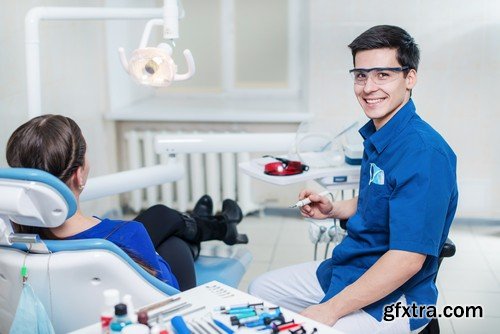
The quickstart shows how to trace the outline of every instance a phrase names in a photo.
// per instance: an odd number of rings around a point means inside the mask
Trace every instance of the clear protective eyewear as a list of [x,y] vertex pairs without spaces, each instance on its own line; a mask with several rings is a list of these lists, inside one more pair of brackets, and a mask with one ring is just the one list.
[[369,76],[373,82],[378,85],[383,85],[393,81],[397,78],[399,73],[408,70],[409,68],[410,67],[406,66],[401,67],[386,67],[364,68],[355,68],[348,71],[352,76],[355,84],[365,86]]

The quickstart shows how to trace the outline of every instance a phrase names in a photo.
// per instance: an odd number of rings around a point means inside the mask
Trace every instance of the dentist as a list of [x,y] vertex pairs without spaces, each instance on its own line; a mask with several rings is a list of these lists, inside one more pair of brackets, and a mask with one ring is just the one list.
[[327,198],[307,190],[300,192],[299,199],[310,198],[311,204],[301,207],[303,216],[319,219],[328,218],[347,219],[347,237],[333,250],[332,257],[322,262],[313,262],[292,266],[267,273],[256,279],[249,288],[250,293],[295,311],[347,333],[419,333],[431,319],[412,314],[389,321],[383,319],[384,306],[395,304],[409,306],[436,305],[438,292],[434,281],[438,268],[438,256],[446,240],[457,206],[458,194],[456,180],[456,156],[444,139],[428,124],[418,116],[411,94],[416,84],[419,59],[419,49],[413,38],[404,30],[394,26],[383,25],[373,27],[360,35],[349,46],[353,56],[354,68],[349,71],[353,76],[355,96],[370,121],[359,130],[364,139],[364,150],[360,177],[359,198],[331,203]]

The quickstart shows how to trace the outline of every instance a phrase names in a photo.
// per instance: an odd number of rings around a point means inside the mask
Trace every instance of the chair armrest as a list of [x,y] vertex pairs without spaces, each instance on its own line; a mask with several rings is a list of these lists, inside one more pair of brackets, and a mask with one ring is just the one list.
[[347,225],[348,219],[340,219],[339,221],[340,227],[344,230],[348,229],[347,228]]

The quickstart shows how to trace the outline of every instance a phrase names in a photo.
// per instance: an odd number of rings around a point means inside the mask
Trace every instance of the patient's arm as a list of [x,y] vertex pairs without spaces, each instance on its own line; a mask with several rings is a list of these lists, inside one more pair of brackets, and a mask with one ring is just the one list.
[[412,252],[397,250],[389,250],[367,271],[356,281],[352,284],[348,286],[338,294],[326,302],[306,308],[301,314],[308,317],[331,326],[340,318],[364,307],[383,298],[395,290],[416,274],[421,269],[427,255]]

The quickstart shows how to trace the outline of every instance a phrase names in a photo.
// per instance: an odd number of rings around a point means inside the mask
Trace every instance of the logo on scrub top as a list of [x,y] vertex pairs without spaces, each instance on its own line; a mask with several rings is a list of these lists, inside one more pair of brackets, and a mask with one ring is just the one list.
[[370,163],[370,176],[369,185],[373,183],[379,185],[384,185],[385,181],[385,174],[383,170],[378,167],[375,163]]

